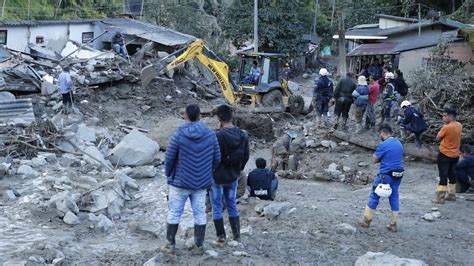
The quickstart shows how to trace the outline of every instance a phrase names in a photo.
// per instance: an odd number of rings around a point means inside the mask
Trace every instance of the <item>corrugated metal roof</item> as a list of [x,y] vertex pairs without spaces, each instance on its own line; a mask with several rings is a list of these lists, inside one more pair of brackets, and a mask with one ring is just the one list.
[[448,31],[450,32],[445,32],[440,36],[436,36],[418,37],[411,39],[408,41],[401,42],[395,47],[395,51],[399,52],[417,49],[427,47],[436,46],[441,40],[445,40],[452,41],[461,40],[461,38],[456,38],[457,36],[457,31]]
[[76,20],[14,20],[16,21],[8,20],[0,20],[0,26],[28,26],[45,25],[66,24],[73,24],[90,23],[99,21],[101,19],[78,19]]
[[398,44],[399,43],[394,42],[385,42],[383,43],[374,43],[362,44],[350,52],[347,56],[354,56],[373,55],[397,54],[396,53],[395,49]]
[[27,98],[23,99],[18,99],[12,100],[0,101],[0,124],[9,124],[13,123],[15,125],[28,125],[35,121],[32,102],[31,98]]
[[382,14],[376,14],[376,17],[389,19],[399,21],[410,22],[414,23],[418,22],[418,19],[402,17],[390,15]]

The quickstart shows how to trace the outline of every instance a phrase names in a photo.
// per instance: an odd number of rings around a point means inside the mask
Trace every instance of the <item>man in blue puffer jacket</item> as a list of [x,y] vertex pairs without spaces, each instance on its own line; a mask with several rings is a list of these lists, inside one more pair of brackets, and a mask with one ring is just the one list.
[[354,102],[356,107],[355,109],[356,129],[356,133],[360,133],[363,127],[362,122],[366,108],[368,104],[369,95],[369,91],[366,78],[365,76],[361,75],[358,79],[358,85],[356,89],[352,94],[354,98],[355,102]]
[[187,106],[184,116],[186,123],[178,128],[172,137],[166,151],[165,162],[165,173],[168,179],[169,189],[169,195],[168,205],[169,209],[167,221],[167,232],[166,236],[168,243],[163,250],[174,255],[175,249],[175,238],[186,201],[189,197],[194,217],[194,237],[195,241],[194,254],[204,254],[203,246],[206,224],[206,208],[205,204],[207,189],[212,185],[213,179],[213,171],[219,163],[221,159],[221,154],[217,138],[213,131],[207,128],[205,124],[199,121],[200,115],[200,108],[196,105],[192,104]]

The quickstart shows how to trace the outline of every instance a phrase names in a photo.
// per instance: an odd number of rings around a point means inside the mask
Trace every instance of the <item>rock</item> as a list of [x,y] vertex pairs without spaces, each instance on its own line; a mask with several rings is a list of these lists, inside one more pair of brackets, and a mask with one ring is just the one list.
[[111,231],[114,226],[113,222],[107,217],[103,214],[100,214],[98,218],[99,220],[97,226],[102,232],[107,233]]
[[17,174],[22,175],[23,175],[28,178],[33,178],[38,176],[40,174],[37,171],[33,170],[30,166],[26,165],[21,165],[17,170]]
[[[103,154],[94,146],[88,146],[84,151],[85,155],[84,156],[84,160],[89,163],[95,165],[100,166],[104,166],[104,165],[112,169],[112,165],[109,161],[105,159]],[[95,159],[91,158],[94,157]]]
[[253,234],[253,229],[249,224],[249,226],[242,228],[241,229],[241,235],[243,235],[252,236]]
[[314,148],[318,147],[320,143],[315,140],[311,139],[307,140],[306,141],[306,145],[307,149],[308,147],[310,148]]
[[152,162],[159,151],[159,145],[154,141],[144,135],[137,130],[133,129],[129,134],[124,137],[120,143],[111,150],[109,154],[111,162],[115,165],[123,165],[136,166],[148,164]]
[[234,240],[230,240],[232,241],[228,241],[227,244],[227,245],[231,247],[235,247],[239,246],[239,242],[238,242]]
[[38,157],[33,158],[31,161],[32,166],[35,167],[39,167],[43,166],[47,164],[47,162],[45,158],[41,156],[36,156]]
[[67,212],[78,213],[79,209],[72,197],[72,196],[71,192],[67,191],[66,191],[55,194],[54,196],[50,197],[52,198],[48,201],[49,208],[55,208],[60,212],[61,216],[65,215]]
[[365,162],[359,162],[358,165],[360,167],[365,167],[369,166],[369,163]]
[[295,208],[291,208],[288,212],[288,215],[290,215],[296,212],[297,210],[297,208],[293,207]]
[[15,193],[11,190],[6,190],[5,192],[5,196],[10,200],[15,200],[16,198],[16,197]]
[[349,235],[353,234],[357,232],[357,229],[353,226],[349,224],[345,223],[341,223],[341,224],[336,225],[336,232],[339,234]]
[[311,77],[312,76],[308,73],[303,73],[302,77],[305,79],[307,79]]
[[0,101],[12,101],[16,99],[14,94],[11,93],[6,91],[1,91],[0,94]]
[[91,222],[99,222],[100,220],[100,218],[93,213],[89,213],[88,216],[88,220]]
[[425,214],[422,218],[427,221],[433,221],[434,219],[433,215],[430,213],[426,213],[428,214]]
[[132,168],[128,174],[131,178],[151,178],[155,177],[156,173],[157,173],[156,168],[152,165],[148,165],[146,166],[140,166]]
[[436,207],[432,207],[431,210],[432,211],[437,211],[440,209]]
[[171,137],[179,126],[181,126],[184,122],[181,118],[175,117],[168,117],[161,121],[160,125],[152,130],[151,132],[147,134],[150,138],[158,143],[161,149],[166,150],[168,144]]
[[344,146],[349,146],[349,143],[344,141],[342,142],[340,142],[339,145]]
[[139,189],[139,185],[137,184],[135,180],[124,174],[120,172],[115,172],[113,177],[120,181],[123,185],[122,184],[122,188],[127,187],[137,190]]
[[90,210],[90,212],[96,212],[107,208],[108,206],[108,200],[106,196],[103,192],[97,190],[91,193],[92,201],[92,206]]
[[287,202],[280,202],[278,203],[272,203],[265,207],[262,214],[269,219],[275,219],[285,213],[290,209],[291,205],[291,203]]
[[158,266],[163,264],[160,261],[159,256],[154,256],[156,257],[153,257],[144,263],[143,266]]
[[135,224],[133,223],[129,225],[130,232],[141,233],[147,235],[149,235],[155,238],[159,238],[160,230],[160,226],[157,224],[151,222],[147,223]]
[[254,209],[256,213],[261,214],[263,213],[265,207],[271,203],[266,202],[262,202],[262,203],[257,204]]
[[219,255],[216,251],[212,250],[206,250],[205,253],[209,256],[213,258],[217,258]]
[[80,124],[76,133],[77,138],[88,142],[92,142],[92,143],[96,141],[96,137],[95,130],[84,125],[85,124]]
[[352,169],[351,168],[347,166],[343,166],[343,172],[350,172]]
[[380,252],[375,253],[370,251],[365,254],[357,259],[354,266],[369,266],[382,265],[405,266],[426,266],[429,265],[420,260],[403,258],[398,257],[389,253],[384,254]]
[[290,155],[288,159],[288,170],[293,171],[297,171],[298,167],[298,160],[296,155]]
[[63,221],[67,224],[72,225],[76,225],[80,223],[80,221],[78,217],[73,213],[69,211],[68,211],[63,218]]
[[248,255],[248,253],[241,251],[234,251],[232,254],[235,256],[243,256],[247,257]]
[[57,102],[52,108],[53,111],[58,111],[62,106],[62,102]]
[[337,147],[337,143],[336,143],[332,141],[326,140],[322,140],[321,143],[322,146],[328,148],[335,148]]
[[327,170],[330,171],[336,171],[338,167],[339,166],[335,163],[331,163],[328,167]]
[[430,214],[435,218],[440,218],[441,216],[441,212],[437,211],[433,212]]

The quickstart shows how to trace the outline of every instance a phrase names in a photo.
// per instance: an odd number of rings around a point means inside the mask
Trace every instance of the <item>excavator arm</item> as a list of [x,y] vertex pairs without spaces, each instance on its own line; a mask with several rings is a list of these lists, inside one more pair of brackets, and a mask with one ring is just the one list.
[[[227,100],[229,104],[233,104],[236,100],[231,81],[229,77],[229,72],[228,65],[220,59],[210,50],[206,47],[204,41],[200,39],[198,39],[160,61],[163,61],[176,54],[182,52],[177,58],[164,67],[161,65],[150,65],[142,69],[142,84],[145,86],[155,77],[159,74],[163,74],[165,68],[169,71],[190,60],[195,58],[204,66],[210,70],[218,82],[222,90],[224,96]],[[218,60],[211,59],[203,53],[204,48]]]

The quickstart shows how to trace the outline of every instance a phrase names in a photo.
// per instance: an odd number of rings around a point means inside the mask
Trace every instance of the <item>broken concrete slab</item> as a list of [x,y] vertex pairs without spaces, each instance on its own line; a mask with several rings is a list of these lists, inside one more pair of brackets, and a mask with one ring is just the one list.
[[109,161],[105,159],[103,154],[94,146],[88,146],[84,151],[84,158],[86,162],[96,165],[105,167],[111,169],[112,169],[112,165]]
[[78,138],[85,141],[92,142],[92,143],[96,141],[96,138],[95,129],[85,126],[87,125],[81,124],[79,125],[76,133]]
[[108,233],[113,229],[114,225],[112,221],[106,216],[104,214],[100,214],[98,217],[99,221],[97,224],[97,226],[100,231],[104,233]]
[[146,166],[141,166],[135,167],[131,169],[130,170],[128,174],[131,178],[154,178],[157,172],[156,168],[152,165],[148,165]]
[[111,162],[115,165],[119,165],[138,166],[152,163],[159,150],[160,146],[157,143],[138,131],[139,130],[134,129],[127,135],[123,138],[121,142],[110,151],[109,156]]
[[382,265],[405,266],[426,266],[429,265],[420,260],[413,259],[403,258],[393,255],[389,253],[375,252],[370,252],[370,251],[365,254],[357,259],[354,266],[369,266]]
[[79,212],[79,209],[74,200],[70,191],[65,191],[56,194],[52,196],[50,200],[48,202],[49,207],[57,209],[60,213],[59,212],[60,216],[64,216],[69,211],[75,214]]
[[263,209],[262,215],[268,218],[269,219],[275,219],[285,213],[290,209],[291,205],[291,203],[287,202],[280,202],[278,203],[272,203],[265,207]]
[[158,127],[152,129],[150,133],[147,134],[150,138],[158,143],[161,149],[166,150],[168,144],[171,137],[179,126],[180,126],[185,122],[181,119],[176,117],[169,117],[164,119],[163,119]]
[[78,217],[73,213],[69,211],[68,211],[63,218],[63,220],[66,224],[71,225],[76,225],[80,223],[80,221]]

